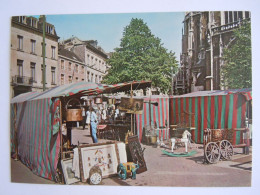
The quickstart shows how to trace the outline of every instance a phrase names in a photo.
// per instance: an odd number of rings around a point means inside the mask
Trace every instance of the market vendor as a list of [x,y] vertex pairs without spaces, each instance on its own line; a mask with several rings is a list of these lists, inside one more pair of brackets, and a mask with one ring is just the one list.
[[97,116],[93,108],[94,107],[90,107],[90,120],[91,130],[91,134],[93,141],[93,143],[97,143],[98,142],[97,135]]

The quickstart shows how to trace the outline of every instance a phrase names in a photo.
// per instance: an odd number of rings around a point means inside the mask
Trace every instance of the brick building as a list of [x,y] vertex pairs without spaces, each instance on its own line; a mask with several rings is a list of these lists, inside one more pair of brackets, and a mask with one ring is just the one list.
[[75,53],[65,49],[64,48],[63,46],[59,46],[58,57],[59,55],[58,78],[59,78],[58,85],[62,85],[70,83],[82,81],[86,81],[85,66],[85,64]]
[[[43,28],[43,18],[41,17],[38,19],[33,17],[21,16],[12,17],[11,24],[11,56],[10,63],[11,86],[10,90],[11,98],[25,92],[34,91],[42,91],[43,89],[42,77],[43,61],[42,53],[43,35],[42,26]],[[57,86],[57,77],[58,55],[58,40],[59,38],[56,33],[55,28],[53,25],[46,22],[46,35],[45,39],[46,53],[45,63],[46,71],[46,89],[47,89]]]
[[215,11],[211,12],[207,11],[208,12],[187,12],[183,21],[182,44],[182,52],[180,58],[180,66],[178,71],[174,78],[174,85],[173,83],[174,94],[182,94],[196,91],[207,90],[214,90],[225,89],[221,84],[221,67],[224,66],[224,62],[222,58],[224,48],[228,48],[234,43],[233,30],[240,27],[245,20],[250,21],[250,12],[244,11]]

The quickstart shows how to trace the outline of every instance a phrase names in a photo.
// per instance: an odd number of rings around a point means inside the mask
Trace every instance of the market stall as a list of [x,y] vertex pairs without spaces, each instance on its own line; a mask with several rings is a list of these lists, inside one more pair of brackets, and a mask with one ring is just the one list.
[[170,138],[169,129],[169,96],[165,96],[153,95],[154,96],[150,96],[142,97],[144,101],[143,106],[143,110],[142,114],[137,114],[135,115],[136,121],[136,130],[140,141],[142,140],[145,135],[145,130],[147,130],[147,128],[150,128],[158,138],[160,140],[162,140]]
[[[182,124],[195,129],[192,132],[192,139],[197,143],[203,143],[203,134],[205,129],[228,129],[245,128],[250,108],[249,109],[249,104],[252,99],[252,93],[251,89],[235,89],[233,90],[227,90],[223,91],[219,90],[213,91],[200,91],[182,95],[180,96],[175,96],[171,97],[169,101],[170,105],[169,109],[170,117],[170,126],[177,126]],[[236,131],[233,135],[234,143],[238,144],[242,141],[243,137],[240,131]]]
[[[68,109],[74,109],[78,113],[78,108],[67,106],[73,103],[67,103],[73,98],[79,100],[81,105],[80,98],[84,96],[91,96],[106,93],[113,93],[135,89],[150,87],[151,83],[150,81],[135,81],[131,82],[123,83],[112,85],[98,84],[87,82],[81,82],[59,86],[43,92],[31,92],[19,95],[11,100],[11,126],[11,153],[14,158],[18,158],[37,175],[52,180],[57,181],[57,168],[58,162],[65,156],[63,155],[64,145],[62,127],[65,121],[68,122]],[[79,119],[69,119],[72,123]],[[76,116],[73,113],[72,116]]]

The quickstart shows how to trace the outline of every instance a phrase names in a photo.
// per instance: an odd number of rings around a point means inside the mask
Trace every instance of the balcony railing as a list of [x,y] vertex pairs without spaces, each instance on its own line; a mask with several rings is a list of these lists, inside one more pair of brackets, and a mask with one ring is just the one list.
[[12,77],[12,83],[17,85],[32,86],[33,82],[33,78],[31,77],[29,77],[16,75]]

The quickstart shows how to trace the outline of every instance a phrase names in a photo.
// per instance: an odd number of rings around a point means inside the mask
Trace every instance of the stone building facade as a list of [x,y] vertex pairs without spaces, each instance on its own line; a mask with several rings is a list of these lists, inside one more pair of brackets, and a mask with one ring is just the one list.
[[89,82],[102,83],[100,82],[104,79],[103,78],[107,73],[108,66],[106,63],[107,58],[108,60],[108,56],[103,49],[99,46],[98,45],[97,41],[92,41],[94,40],[88,41],[82,41],[76,37],[72,37],[72,38],[66,40],[61,43],[64,47],[64,49],[68,50],[75,53],[79,58],[82,62],[84,62],[86,66],[85,71],[86,77],[86,81]]
[[[34,91],[42,91],[43,89],[42,77],[43,61],[42,53],[43,35],[42,27],[43,25],[43,18],[41,17],[38,19],[33,17],[22,16],[12,17],[11,24],[11,48],[10,71],[11,86],[10,90],[11,98],[25,92]],[[56,33],[55,28],[53,25],[46,22],[46,31],[45,44],[46,56],[45,60],[46,74],[46,89],[54,87],[58,84],[57,76],[58,58],[58,40],[59,38]]]
[[224,62],[222,58],[224,48],[229,48],[234,41],[233,34],[233,30],[240,27],[245,20],[250,21],[250,12],[244,11],[215,11],[211,12],[207,11],[208,12],[187,12],[183,21],[182,44],[182,52],[180,58],[180,66],[178,71],[175,75],[173,84],[174,94],[182,94],[196,91],[207,90],[216,90],[223,89],[226,87],[221,85],[221,67],[224,66]]

